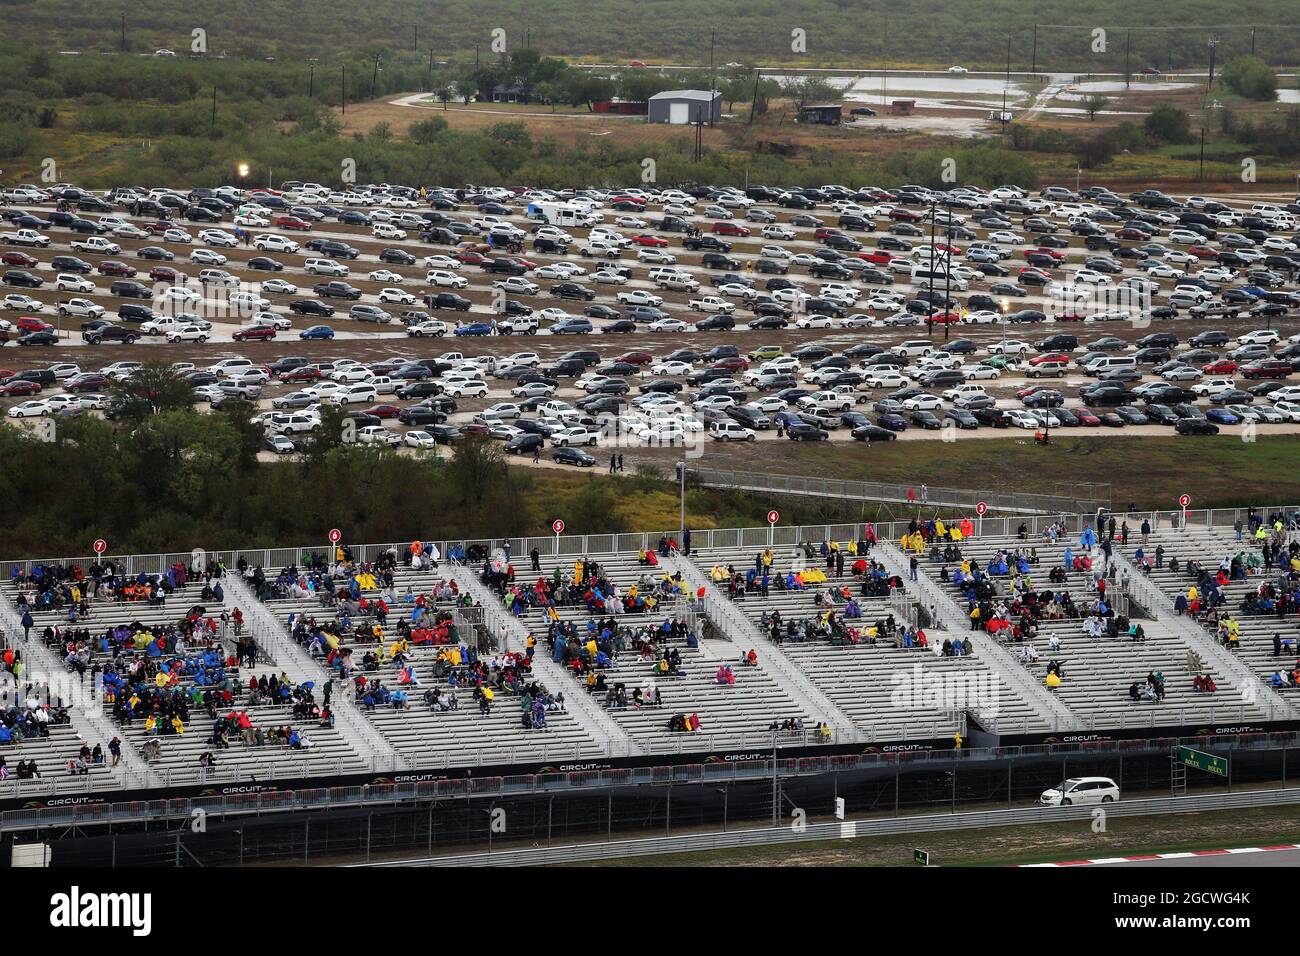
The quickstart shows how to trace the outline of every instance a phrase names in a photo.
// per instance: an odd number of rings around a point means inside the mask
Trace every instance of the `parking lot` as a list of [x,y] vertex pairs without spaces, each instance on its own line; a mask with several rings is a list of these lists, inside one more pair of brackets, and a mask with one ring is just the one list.
[[[363,440],[430,448],[469,430],[488,432],[531,461],[534,446],[600,446],[630,453],[722,441],[948,439],[1067,428],[1126,435],[1199,434],[1226,428],[1262,435],[1300,430],[1300,389],[1291,383],[1298,355],[1294,206],[1189,198],[1023,194],[1019,191],[836,190],[814,194],[716,190],[577,194],[359,189],[336,195],[289,183],[286,190],[234,194],[219,223],[186,221],[188,202],[216,196],[167,194],[167,220],[118,191],[109,210],[74,212],[80,191],[6,193],[5,293],[11,345],[1,354],[3,402],[10,417],[97,412],[107,385],[80,373],[151,359],[173,363],[198,386],[198,401],[247,396],[263,415],[297,413],[296,423],[267,419],[268,434],[290,430],[276,445],[283,452],[314,423],[318,402],[345,399]],[[35,392],[30,371],[57,365],[56,379]]]

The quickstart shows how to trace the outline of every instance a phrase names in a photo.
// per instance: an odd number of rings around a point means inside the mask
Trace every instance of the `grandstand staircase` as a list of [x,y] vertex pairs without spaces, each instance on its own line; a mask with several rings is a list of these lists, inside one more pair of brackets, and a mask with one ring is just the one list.
[[1120,569],[1128,571],[1130,599],[1141,605],[1154,619],[1154,625],[1143,624],[1144,628],[1161,627],[1173,634],[1185,645],[1199,653],[1203,660],[1236,684],[1243,706],[1260,708],[1264,720],[1289,720],[1298,717],[1297,709],[1254,673],[1249,666],[1224,647],[1191,618],[1175,613],[1172,600],[1116,548],[1112,558]]
[[73,728],[81,739],[90,744],[101,742],[106,754],[109,743],[115,735],[120,738],[122,760],[116,768],[109,766],[109,772],[126,788],[136,788],[162,786],[161,778],[142,757],[126,735],[119,734],[110,716],[104,712],[99,687],[79,680],[53,652],[35,637],[25,642],[21,638],[23,631],[20,617],[7,595],[0,593],[0,625],[7,634],[13,635],[27,665],[25,679],[50,686],[51,696],[59,697],[67,707]]
[[679,555],[660,558],[660,565],[667,571],[681,574],[689,594],[696,594],[702,587],[706,593],[703,603],[705,615],[733,649],[728,659],[735,661],[750,648],[762,646],[764,650],[761,662],[778,685],[815,720],[831,724],[837,742],[848,743],[864,741],[865,737],[853,720],[807,678],[799,668],[730,600],[694,562]]
[[[544,644],[539,643],[532,663],[534,673],[551,692],[564,692],[566,710],[595,741],[606,741],[610,756],[634,756],[643,754],[643,749],[609,716],[601,705],[575,684],[571,676],[546,653]],[[447,577],[456,581],[461,592],[471,594],[483,609],[486,625],[493,636],[500,635],[501,650],[511,649],[516,653],[524,653],[529,631],[516,617],[505,609],[497,595],[481,582],[473,569],[464,565],[446,564],[445,570]]]
[[[271,609],[261,602],[238,572],[229,572],[222,579],[227,601],[242,610],[246,625],[264,653],[296,684],[312,680],[319,687],[322,683],[322,672],[319,666],[293,638]],[[370,757],[375,771],[394,771],[410,768],[408,763],[355,706],[350,687],[344,687],[331,698],[337,728],[357,754]]]
[[[1021,697],[1054,732],[1082,728],[1082,722],[1067,706],[1030,675],[1013,655],[997,641],[987,638],[978,642],[977,652],[993,672],[1019,693]],[[930,576],[923,561],[918,568],[918,581],[910,581],[910,559],[893,543],[881,540],[873,550],[873,555],[884,564],[891,574],[899,576],[918,601],[935,608],[938,615],[952,627],[963,621],[969,621],[969,617],[948,591]],[[997,733],[997,715],[986,715],[976,711],[980,724],[991,732]]]

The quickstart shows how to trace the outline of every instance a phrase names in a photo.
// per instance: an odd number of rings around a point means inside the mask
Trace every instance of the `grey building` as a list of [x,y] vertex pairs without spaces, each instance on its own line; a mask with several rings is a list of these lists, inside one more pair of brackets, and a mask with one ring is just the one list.
[[648,121],[654,123],[685,124],[699,122],[711,123],[720,120],[722,111],[722,93],[697,90],[664,91],[649,98],[648,105]]

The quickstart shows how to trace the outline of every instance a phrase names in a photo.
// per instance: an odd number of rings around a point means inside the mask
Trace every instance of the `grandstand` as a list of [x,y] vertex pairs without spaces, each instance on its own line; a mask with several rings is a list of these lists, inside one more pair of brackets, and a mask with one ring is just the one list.
[[[670,533],[511,540],[507,542],[431,542],[435,563],[400,545],[353,546],[331,563],[305,549],[213,553],[191,566],[188,555],[125,555],[100,568],[92,558],[7,563],[0,594],[5,640],[26,662],[24,686],[11,692],[7,726],[27,707],[26,681],[49,683],[50,713],[65,703],[69,720],[0,748],[10,767],[34,758],[41,776],[0,783],[0,799],[52,800],[66,794],[293,788],[308,780],[420,779],[552,767],[644,766],[781,750],[794,755],[951,748],[956,734],[990,745],[1058,739],[1064,731],[1115,739],[1227,724],[1279,730],[1295,726],[1296,707],[1266,679],[1295,650],[1273,657],[1272,632],[1300,638],[1293,616],[1238,613],[1265,577],[1258,542],[1237,542],[1230,526],[1240,512],[1152,530],[1142,547],[1139,515],[1129,515],[1129,541],[1114,540],[1111,565],[1094,546],[1092,566],[1065,564],[1066,551],[1086,556],[1079,539],[1093,515],[990,519],[968,535],[932,536],[930,522],[883,524],[869,552],[854,526],[700,531],[689,556],[674,552]],[[1188,585],[1187,561],[1212,569],[1240,551],[1247,579],[1223,584],[1224,605],[1240,622],[1240,639],[1230,652],[1173,606]],[[124,719],[120,694],[159,695],[189,701],[183,734]],[[105,748],[113,735],[121,740],[122,758],[69,773],[82,744]],[[1108,603],[1123,619],[1112,635],[1097,612],[1097,579],[1107,580]],[[1162,676],[1160,700],[1131,698],[1150,673]],[[747,572],[762,565],[769,534],[773,543],[767,592]],[[980,631],[967,630],[972,595],[986,612]],[[843,574],[821,552],[833,543],[847,557]],[[275,676],[281,702],[251,684]],[[1048,661],[1059,664],[1060,686],[1044,686]],[[944,654],[958,639],[971,642],[968,654]],[[1294,518],[1272,539],[1289,545]],[[1213,680],[1213,693],[1192,688],[1196,677]],[[604,657],[588,655],[588,641],[600,641]],[[222,718],[247,713],[238,729]]]

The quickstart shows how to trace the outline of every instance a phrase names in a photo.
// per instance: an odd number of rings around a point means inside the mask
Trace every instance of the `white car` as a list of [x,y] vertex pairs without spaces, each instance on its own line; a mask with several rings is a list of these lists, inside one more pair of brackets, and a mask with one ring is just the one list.
[[203,248],[199,248],[192,251],[189,256],[190,261],[202,265],[225,265],[228,261],[226,256],[211,250]]
[[443,270],[432,270],[426,274],[426,283],[432,286],[462,289],[468,286],[468,279],[449,271]]
[[59,291],[87,294],[95,292],[96,285],[92,280],[84,276],[73,273],[59,273],[55,282],[55,287]]
[[1038,802],[1045,806],[1090,805],[1112,803],[1120,799],[1120,789],[1110,777],[1081,777],[1067,779],[1056,787],[1043,791]]
[[619,272],[599,270],[593,274],[591,278],[593,282],[604,284],[625,285],[628,281],[627,276]]
[[542,382],[529,382],[512,389],[510,393],[512,397],[519,398],[549,397],[555,394],[555,387]]
[[638,248],[637,257],[639,261],[656,264],[672,265],[677,262],[676,256],[660,248],[646,247]]
[[200,326],[192,324],[185,324],[166,333],[166,340],[170,343],[185,341],[196,341],[202,343],[207,341],[209,333]]
[[485,409],[479,413],[484,419],[517,419],[521,417],[523,413],[519,405],[514,403],[503,402],[494,404]]
[[1002,340],[988,344],[987,351],[993,355],[1027,355],[1033,348],[1026,342],[1015,340]]
[[1237,337],[1237,342],[1241,345],[1259,344],[1266,345],[1271,345],[1280,341],[1280,336],[1276,331],[1270,330],[1256,330],[1242,334]]
[[261,283],[261,287],[262,291],[276,294],[281,294],[290,295],[297,294],[298,290],[297,286],[285,280],[276,278],[266,280]]
[[227,248],[233,248],[238,246],[239,242],[238,238],[232,234],[219,229],[205,229],[198,234],[198,238],[208,245],[217,246]]
[[408,431],[403,438],[403,442],[407,447],[418,448],[437,448],[437,442],[429,432],[422,430]]
[[396,303],[406,305],[415,305],[417,301],[416,297],[412,294],[400,289],[387,287],[380,290],[378,297],[379,302],[384,303]]
[[1027,429],[1033,429],[1040,428],[1041,424],[1037,418],[1027,410],[1021,409],[1009,409],[1004,413],[1009,424],[1015,427]]
[[423,266],[429,269],[437,269],[457,271],[462,268],[462,264],[459,260],[449,256],[443,255],[431,255],[425,257],[422,261]]
[[402,443],[402,437],[381,425],[369,425],[357,430],[356,435],[356,442],[363,444],[385,444],[391,447]]
[[993,366],[978,363],[963,367],[963,372],[967,381],[984,380],[991,380],[1000,378],[1001,374],[1001,370]]
[[40,400],[30,400],[13,406],[8,410],[7,415],[13,418],[38,417],[50,414],[52,410],[46,401]]
[[445,393],[454,398],[471,397],[482,398],[487,396],[489,390],[487,384],[481,380],[473,379],[450,381],[445,385]]
[[650,369],[651,374],[658,376],[683,376],[687,375],[691,372],[693,367],[689,363],[674,360],[662,362],[652,365]]
[[[3,305],[6,310],[37,312],[43,311],[44,307],[43,303],[26,294],[14,293],[4,296]],[[92,283],[89,291],[93,291],[94,287]],[[79,289],[75,291],[86,291]]]
[[907,380],[904,375],[894,370],[890,367],[886,367],[867,373],[863,383],[866,387],[875,389],[880,388],[899,388],[907,385]]
[[1300,404],[1289,401],[1275,401],[1272,408],[1289,423],[1293,423],[1300,422]]
[[806,314],[799,317],[794,323],[796,328],[807,329],[834,328],[835,322],[830,316],[819,314]]
[[969,72],[967,68],[959,65],[954,65],[947,70],[951,74],[965,74]]
[[390,240],[401,241],[407,239],[407,232],[388,222],[377,222],[372,227],[372,235],[376,238]]
[[345,405],[355,403],[375,403],[378,399],[378,389],[373,385],[366,382],[355,382],[343,385],[327,400],[339,405]]
[[926,394],[903,400],[902,405],[904,409],[909,411],[926,410],[932,410],[941,408],[943,403],[941,398],[937,396]]
[[597,433],[593,432],[582,426],[569,426],[552,433],[549,437],[550,442],[553,447],[563,447],[579,445],[586,445],[593,446],[597,443],[598,437]]
[[652,332],[683,332],[687,331],[689,327],[687,323],[679,319],[668,317],[651,322],[647,328]]

